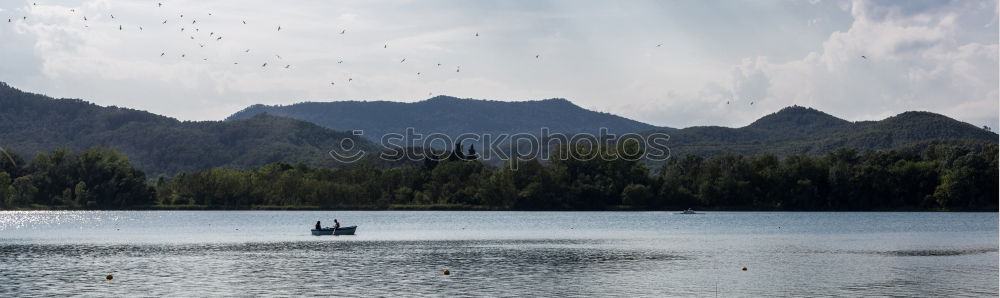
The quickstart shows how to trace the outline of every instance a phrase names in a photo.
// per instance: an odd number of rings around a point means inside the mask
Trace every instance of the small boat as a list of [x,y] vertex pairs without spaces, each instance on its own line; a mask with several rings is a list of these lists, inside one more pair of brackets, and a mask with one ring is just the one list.
[[697,213],[693,210],[689,208],[689,209],[686,210],[682,212],[678,213],[679,214],[700,214],[698,213]]
[[335,228],[311,229],[311,234],[315,236],[326,235],[354,235],[356,230],[357,226],[350,226],[346,227],[342,227],[334,229]]

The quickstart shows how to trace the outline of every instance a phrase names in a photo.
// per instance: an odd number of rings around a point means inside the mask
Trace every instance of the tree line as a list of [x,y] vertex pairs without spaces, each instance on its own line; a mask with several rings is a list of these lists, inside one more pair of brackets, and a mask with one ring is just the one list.
[[447,209],[480,210],[676,210],[680,209],[723,210],[866,211],[914,210],[998,211],[998,150],[996,145],[969,146],[948,144],[932,144],[927,146],[858,152],[851,149],[839,149],[821,156],[801,155],[723,155],[707,158],[691,155],[670,158],[653,171],[639,161],[623,157],[620,152],[635,152],[636,148],[625,148],[621,145],[561,150],[549,161],[516,159],[502,166],[492,166],[475,159],[475,153],[463,154],[457,149],[442,159],[427,159],[422,163],[385,165],[369,160],[344,168],[329,168],[279,162],[252,169],[215,168],[150,179],[130,164],[126,156],[110,148],[93,148],[77,153],[62,149],[39,154],[27,163],[7,149],[0,158],[0,209]]

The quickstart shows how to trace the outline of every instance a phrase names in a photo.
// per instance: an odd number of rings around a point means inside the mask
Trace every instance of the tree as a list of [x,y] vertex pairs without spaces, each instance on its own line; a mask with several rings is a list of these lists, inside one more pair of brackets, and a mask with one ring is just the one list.
[[647,208],[651,206],[653,194],[648,186],[640,184],[630,184],[625,187],[622,193],[622,204],[642,208]]
[[9,188],[12,182],[11,177],[7,172],[0,171],[0,209],[4,209],[8,208],[7,201],[9,193]]
[[0,147],[0,171],[8,173],[11,177],[15,178],[21,176],[23,171],[22,168],[25,163],[21,157],[15,152],[10,149],[11,148]]
[[8,188],[8,197],[6,203],[4,204],[12,208],[19,207],[25,207],[32,203],[37,195],[38,189],[33,185],[31,176],[22,176],[15,179]]
[[479,157],[474,147],[474,144],[471,144],[465,157],[466,160],[477,160]]

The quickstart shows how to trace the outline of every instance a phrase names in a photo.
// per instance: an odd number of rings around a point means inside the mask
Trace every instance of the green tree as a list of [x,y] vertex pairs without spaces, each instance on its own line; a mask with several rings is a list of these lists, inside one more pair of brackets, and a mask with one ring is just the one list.
[[8,197],[5,205],[6,205],[12,208],[22,207],[26,207],[34,202],[34,200],[39,190],[33,185],[31,176],[23,176],[15,179],[8,188]]
[[0,209],[6,209],[11,207],[7,205],[7,200],[9,196],[9,188],[12,182],[11,177],[7,172],[0,171]]
[[622,193],[622,204],[640,208],[647,208],[651,207],[652,203],[653,194],[649,186],[638,184],[630,184],[625,187]]

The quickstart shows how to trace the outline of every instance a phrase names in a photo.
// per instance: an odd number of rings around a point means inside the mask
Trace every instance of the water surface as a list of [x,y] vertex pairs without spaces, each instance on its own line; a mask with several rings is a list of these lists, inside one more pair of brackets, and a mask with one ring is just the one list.
[[[529,295],[698,296],[998,296],[998,213],[866,213],[712,212],[696,215],[682,215],[669,212],[499,212],[363,211],[313,212],[271,211],[40,211],[0,213],[0,296],[55,295],[170,295],[177,296],[260,295],[332,295],[341,296],[432,295],[524,296]],[[356,236],[311,236],[309,230],[318,219],[328,226],[335,216],[343,225],[359,225]],[[115,278],[110,282],[103,277],[110,272]]]

